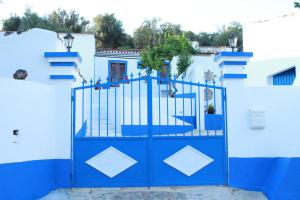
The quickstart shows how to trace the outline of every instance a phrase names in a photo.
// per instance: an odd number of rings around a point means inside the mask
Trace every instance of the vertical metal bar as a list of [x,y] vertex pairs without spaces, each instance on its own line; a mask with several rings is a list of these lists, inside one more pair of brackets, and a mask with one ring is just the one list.
[[[205,114],[204,112],[205,115],[208,114],[208,81],[206,81],[205,95],[205,99],[206,105]],[[208,136],[208,130],[206,130],[207,134]]]
[[133,125],[133,83],[132,78],[133,80],[133,75],[131,72],[130,78],[131,76],[130,88],[131,86],[130,90],[131,88],[131,95],[130,93],[131,97],[131,125]]
[[199,128],[199,136],[201,136],[201,107],[200,100],[201,102],[200,95],[200,84],[198,81],[198,87],[197,85],[198,89],[198,122],[199,126],[198,124]]
[[[216,112],[216,93],[215,95],[216,91],[215,86],[215,82],[213,79],[213,87],[214,85],[213,92],[213,98],[214,104],[213,104],[215,112]],[[217,133],[217,130],[214,131],[216,136]]]
[[[183,112],[183,117],[184,119],[185,113],[185,103],[184,100],[185,102],[184,98],[185,100],[184,89],[184,85],[183,80],[184,82],[184,77],[182,77],[182,98]],[[183,120],[183,125],[185,125],[185,121]]]
[[85,97],[84,90],[85,90],[84,87],[85,82],[83,79],[82,84],[82,128],[84,125],[84,98],[85,100],[84,95]]
[[214,96],[213,94],[214,101],[214,108],[216,113],[216,91],[215,87],[216,83],[217,82],[213,81],[213,87],[214,85],[213,92]]
[[101,107],[100,100],[101,98],[100,97],[101,93],[100,95],[101,88],[100,83],[101,85],[101,80],[99,77],[99,86],[98,90],[99,88],[98,95],[98,108],[99,106],[98,113],[98,135],[100,138],[100,133],[101,135],[100,130],[100,126],[101,120],[100,111]]
[[117,125],[116,122],[117,122],[116,118],[117,112],[117,105],[116,101],[117,103],[116,92],[116,86],[114,89],[115,96],[115,100],[114,98],[115,102],[115,110],[114,108],[115,112],[115,123],[114,121],[115,127],[115,138],[117,135],[117,131],[116,133],[117,129]]
[[[177,125],[177,116],[176,118],[177,114],[177,101],[176,92],[178,91],[175,91],[174,95],[174,99],[175,103],[174,101],[175,110],[174,108],[175,116],[175,125]],[[174,83],[172,84],[176,85],[176,75],[174,75]],[[177,136],[177,133],[176,134]]]
[[167,96],[166,100],[167,106],[166,105],[167,109],[167,126],[169,126],[169,99],[168,101],[169,94],[169,78],[166,85],[167,89]]
[[152,152],[152,128],[153,122],[152,103],[152,77],[149,75],[147,75],[147,123],[148,131],[147,129],[148,137],[148,152],[147,157],[148,165],[147,163],[148,171],[147,169],[148,175],[148,185],[150,188],[151,184],[152,180],[151,181],[152,165],[152,158],[151,160]]
[[140,87],[140,78],[141,74],[139,70],[138,76],[139,78],[138,82],[138,86],[139,90],[138,88],[139,95],[138,99],[139,97],[139,132],[141,132],[141,98],[140,91],[141,93],[140,89],[141,85]]
[[93,88],[93,82],[91,78],[90,85],[90,135],[92,138],[92,104],[93,104],[92,100],[93,100],[92,96]]
[[73,185],[74,181],[74,152],[74,143],[76,128],[76,90],[72,89],[71,92],[71,132],[72,130],[71,137],[71,170],[71,182]]
[[[192,101],[192,81],[190,81],[190,96],[191,94],[190,99],[190,113],[191,119],[193,119],[192,116],[193,116],[192,109],[193,104]],[[191,135],[193,135],[193,130],[191,130]]]
[[160,92],[161,94],[160,86],[161,80],[160,79],[160,75],[158,78],[158,93],[159,103],[158,101],[159,105],[157,106],[159,106],[158,110],[159,118],[159,128],[160,130],[161,122],[161,104],[160,95],[161,97]]
[[122,90],[123,95],[122,100],[122,108],[123,112],[122,110],[123,114],[123,127],[125,124],[125,87],[124,89],[125,85],[125,76],[123,76],[123,78],[122,83],[123,81]]
[[111,86],[109,81],[110,81],[108,77],[107,80],[107,85],[106,100],[106,105],[107,103],[106,108],[106,130],[107,134],[106,134],[108,138],[108,106],[109,108],[108,103],[108,93]]
[[227,99],[226,88],[222,88],[221,91],[222,109],[222,116],[223,121],[222,121],[224,142],[225,156],[224,155],[225,167],[225,172],[227,180],[227,184],[229,182],[228,169],[229,169],[228,156],[228,146],[227,129]]

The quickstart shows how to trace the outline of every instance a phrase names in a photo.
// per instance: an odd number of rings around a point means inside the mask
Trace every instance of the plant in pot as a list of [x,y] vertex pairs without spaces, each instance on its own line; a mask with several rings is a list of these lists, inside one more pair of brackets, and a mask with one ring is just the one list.
[[221,130],[222,128],[222,124],[223,116],[220,114],[214,114],[216,113],[216,109],[215,109],[214,105],[210,104],[207,109],[206,111],[205,118],[205,129],[208,130]]
[[215,109],[213,105],[211,103],[208,107],[207,112],[207,114],[215,114]]

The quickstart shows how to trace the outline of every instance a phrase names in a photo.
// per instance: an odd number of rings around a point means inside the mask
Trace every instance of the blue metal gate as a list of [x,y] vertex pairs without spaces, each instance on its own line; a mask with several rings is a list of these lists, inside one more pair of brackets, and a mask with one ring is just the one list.
[[175,78],[162,79],[157,77],[139,75],[136,79],[131,75],[129,79],[103,83],[99,81],[72,89],[72,183],[74,187],[118,187],[141,186],[172,186],[199,185],[218,185],[227,183],[227,145],[226,122],[226,89],[213,83],[213,85],[188,82],[183,79],[179,80]]

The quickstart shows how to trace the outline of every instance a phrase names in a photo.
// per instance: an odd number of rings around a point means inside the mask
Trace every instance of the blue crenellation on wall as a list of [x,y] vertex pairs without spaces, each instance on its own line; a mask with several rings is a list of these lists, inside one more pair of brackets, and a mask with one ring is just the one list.
[[271,200],[280,200],[284,199],[289,200],[300,200],[300,169],[300,158],[296,157],[290,158],[274,157],[276,158],[230,158],[229,161],[230,165],[229,170],[229,185],[235,187],[250,190],[261,191]]
[[48,160],[35,160],[23,162],[10,163],[6,164],[0,164],[0,199],[11,200],[32,200],[37,199],[42,197],[51,191],[58,188],[63,188],[70,187],[70,159],[50,159]]

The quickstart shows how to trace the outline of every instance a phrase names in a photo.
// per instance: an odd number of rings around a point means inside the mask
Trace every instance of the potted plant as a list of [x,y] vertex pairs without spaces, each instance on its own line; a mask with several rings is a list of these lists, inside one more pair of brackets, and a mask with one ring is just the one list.
[[208,130],[222,130],[223,125],[222,124],[223,120],[223,116],[220,114],[214,114],[216,113],[216,109],[215,109],[214,105],[210,104],[207,109],[206,111],[205,118],[205,129]]
[[208,107],[207,114],[215,114],[215,109],[213,105],[211,103]]

